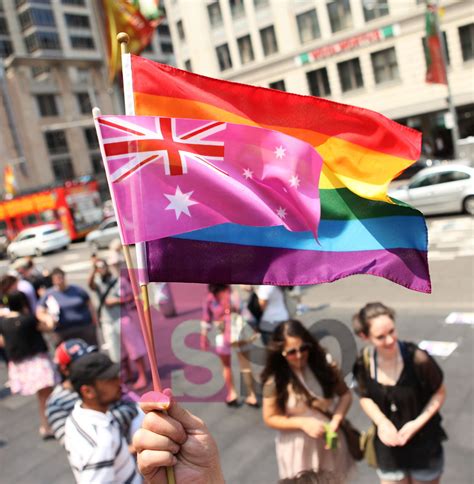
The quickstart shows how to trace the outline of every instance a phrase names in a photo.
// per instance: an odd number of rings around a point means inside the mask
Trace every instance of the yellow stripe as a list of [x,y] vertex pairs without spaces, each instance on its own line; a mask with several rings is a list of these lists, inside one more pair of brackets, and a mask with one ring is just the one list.
[[256,126],[279,131],[303,140],[315,147],[324,160],[324,164],[320,180],[320,189],[326,189],[347,188],[361,197],[390,202],[387,193],[387,188],[392,179],[405,168],[411,165],[414,161],[379,152],[361,146],[342,139],[305,129],[283,127],[256,123],[244,117],[202,102],[167,97],[134,92],[137,115],[165,116],[198,119],[212,120]]

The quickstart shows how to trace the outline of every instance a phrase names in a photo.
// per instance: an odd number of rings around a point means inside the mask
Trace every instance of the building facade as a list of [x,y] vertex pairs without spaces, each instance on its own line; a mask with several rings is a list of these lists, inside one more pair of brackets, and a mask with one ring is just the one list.
[[[423,149],[429,156],[450,157],[453,152],[450,129],[452,121],[448,114],[446,85],[429,84],[425,82],[426,62],[424,50],[426,4],[423,0],[164,0],[178,67],[210,76],[303,94],[309,94],[374,110],[423,132]],[[442,11],[441,24],[448,63],[448,73],[453,99],[457,111],[461,139],[474,134],[474,11],[471,0],[441,0]]]
[[[2,167],[9,163],[13,166],[18,189],[22,191],[91,175],[99,180],[104,198],[108,197],[100,153],[91,113],[92,106],[98,106],[106,114],[123,112],[120,88],[108,83],[104,23],[99,2],[94,0],[0,0],[0,65],[2,57],[4,67],[0,72],[2,103],[0,110],[0,158]],[[164,22],[159,25],[145,56],[167,63],[174,62],[168,25]]]

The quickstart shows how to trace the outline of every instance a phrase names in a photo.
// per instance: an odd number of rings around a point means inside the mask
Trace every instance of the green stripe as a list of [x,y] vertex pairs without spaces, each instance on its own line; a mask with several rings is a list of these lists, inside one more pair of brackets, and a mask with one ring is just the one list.
[[420,212],[397,200],[395,205],[386,202],[370,200],[359,196],[355,194],[346,188],[340,188],[338,189],[320,189],[321,209],[321,219],[328,220],[347,220],[373,218],[392,216],[421,216]]

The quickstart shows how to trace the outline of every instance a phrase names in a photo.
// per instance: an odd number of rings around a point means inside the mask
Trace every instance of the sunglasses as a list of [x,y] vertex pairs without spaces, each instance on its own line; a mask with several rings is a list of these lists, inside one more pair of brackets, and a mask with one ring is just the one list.
[[297,355],[297,354],[301,354],[305,353],[309,351],[311,347],[311,345],[307,343],[302,344],[299,348],[293,348],[286,351],[283,351],[282,354],[285,357],[293,357]]

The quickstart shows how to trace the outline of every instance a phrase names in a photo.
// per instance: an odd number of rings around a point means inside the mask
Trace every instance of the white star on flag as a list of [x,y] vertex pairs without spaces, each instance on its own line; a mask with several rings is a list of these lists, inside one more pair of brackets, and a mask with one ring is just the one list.
[[276,213],[281,219],[285,219],[286,215],[287,215],[286,210],[285,208],[281,207],[280,206]]
[[163,194],[171,202],[166,208],[166,210],[174,210],[177,221],[180,217],[181,213],[183,213],[191,217],[191,215],[189,211],[189,207],[198,203],[190,199],[190,198],[194,191],[192,191],[185,193],[182,192],[178,185],[174,195],[170,194]]
[[300,183],[300,180],[298,176],[297,175],[293,175],[290,179],[289,182],[291,187],[298,188]]
[[249,168],[245,168],[243,172],[243,176],[247,179],[251,178],[253,177],[253,173]]
[[280,146],[275,149],[275,152],[274,152],[277,159],[281,159],[285,156],[286,152],[286,149],[282,146]]

